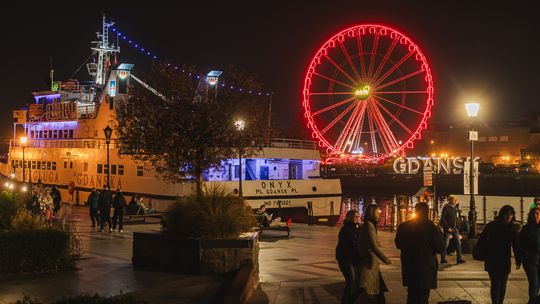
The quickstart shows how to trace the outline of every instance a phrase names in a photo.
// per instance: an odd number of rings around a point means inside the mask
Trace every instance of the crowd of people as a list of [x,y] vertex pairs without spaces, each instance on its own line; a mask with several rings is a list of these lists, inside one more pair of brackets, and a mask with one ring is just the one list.
[[32,188],[31,194],[26,202],[26,209],[30,210],[34,214],[38,214],[44,216],[46,226],[51,226],[54,218],[62,221],[68,218],[71,213],[71,205],[67,202],[63,204],[60,191],[56,186],[46,187],[39,181]]
[[[437,277],[439,262],[437,255],[441,255],[440,264],[448,263],[446,256],[452,239],[456,248],[456,264],[465,263],[461,251],[461,232],[469,229],[459,212],[456,197],[450,196],[448,202],[443,209],[438,225],[429,219],[429,205],[422,202],[415,204],[415,217],[398,225],[394,241],[396,248],[400,250],[400,255],[403,285],[407,288],[407,304],[429,303],[430,290],[437,288]],[[490,293],[493,304],[504,303],[507,282],[511,269],[513,252],[516,268],[523,267],[527,276],[529,285],[529,303],[540,303],[539,293],[540,289],[540,198],[531,207],[526,224],[522,228],[515,218],[515,209],[507,204],[500,209],[495,219],[485,226],[477,242],[475,251],[483,253],[473,255],[475,259],[482,260],[491,282]],[[388,289],[385,284],[379,268],[379,263],[391,264],[379,242],[377,234],[377,225],[382,210],[375,204],[367,206],[363,222],[357,209],[348,211],[343,226],[339,232],[336,256],[339,267],[345,279],[345,286],[342,297],[341,303],[355,303],[360,297],[367,303],[385,303],[384,294]]]

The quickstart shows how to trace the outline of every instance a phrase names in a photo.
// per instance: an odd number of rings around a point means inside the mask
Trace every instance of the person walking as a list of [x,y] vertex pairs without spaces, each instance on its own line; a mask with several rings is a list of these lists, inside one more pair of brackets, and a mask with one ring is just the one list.
[[500,210],[495,220],[487,224],[480,236],[478,240],[478,246],[481,246],[483,252],[485,252],[485,270],[488,272],[491,283],[490,293],[493,304],[502,304],[504,300],[508,277],[511,271],[511,252],[513,248],[516,264],[516,269],[520,269],[521,261],[518,240],[518,235],[520,228],[520,224],[515,221],[515,211],[513,207],[509,205],[505,205]]
[[377,205],[373,204],[368,206],[365,212],[364,223],[359,230],[360,238],[359,240],[360,254],[366,256],[361,259],[360,266],[359,286],[366,295],[368,303],[376,303],[380,304],[385,302],[384,292],[388,291],[380,271],[379,262],[380,261],[387,265],[391,264],[390,259],[381,251],[377,233],[377,225],[380,218],[381,210]]
[[55,186],[53,186],[50,192],[51,198],[52,196],[53,204],[54,208],[53,209],[54,214],[57,214],[60,209],[61,199],[61,194],[57,187]]
[[100,232],[102,232],[104,228],[105,222],[107,223],[109,228],[109,232],[112,232],[112,228],[111,221],[110,212],[112,201],[112,196],[110,192],[105,185],[102,192],[100,193],[99,200],[100,224]]
[[339,232],[338,239],[338,243],[336,249],[336,258],[339,268],[345,279],[345,286],[341,300],[342,304],[350,304],[354,303],[359,293],[356,288],[358,285],[357,283],[360,259],[359,250],[359,235],[360,215],[357,210],[349,210],[346,215],[343,225]]
[[415,206],[416,217],[399,225],[396,232],[395,243],[396,247],[401,250],[402,278],[403,286],[407,287],[407,304],[429,304],[430,289],[437,289],[437,274],[438,268],[437,253],[442,253],[445,247],[443,236],[435,225],[429,219],[429,206],[425,203],[417,203]]
[[465,263],[465,260],[463,260],[461,252],[461,244],[459,232],[457,228],[458,220],[457,199],[454,195],[450,195],[448,199],[448,203],[444,207],[441,215],[440,224],[443,229],[445,237],[445,247],[441,255],[441,263],[447,263],[446,255],[450,240],[450,237],[454,239],[456,246],[457,256],[456,263],[458,264]]
[[114,214],[113,212],[112,227],[113,231],[116,231],[117,224],[118,222],[118,226],[119,232],[123,232],[123,220],[124,206],[126,205],[126,201],[124,196],[120,188],[118,188],[114,198],[113,200]]
[[98,191],[94,188],[93,188],[88,198],[87,203],[89,205],[90,217],[92,223],[91,227],[96,227],[96,221],[98,225],[100,224],[100,220],[98,216],[99,204],[99,195]]
[[522,264],[527,276],[529,285],[528,291],[529,293],[529,304],[531,304],[536,300],[540,290],[540,209],[534,208],[529,211],[527,223],[520,232],[519,237],[519,243],[522,260]]

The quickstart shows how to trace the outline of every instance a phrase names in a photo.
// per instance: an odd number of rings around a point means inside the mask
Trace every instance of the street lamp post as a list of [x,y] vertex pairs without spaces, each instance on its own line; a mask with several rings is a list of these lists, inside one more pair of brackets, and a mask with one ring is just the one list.
[[[242,150],[240,144],[238,148],[239,152],[239,197],[243,197],[242,188]],[[234,122],[234,124],[236,129],[240,132],[244,130],[245,126],[245,122],[243,119],[239,119]]]
[[20,139],[19,137],[19,141],[21,144],[21,146],[23,150],[23,184],[26,183],[26,170],[24,160],[24,148],[26,148],[26,144],[28,143],[28,137],[24,136],[23,135]]
[[469,219],[471,228],[470,237],[471,239],[475,239],[477,236],[476,225],[477,215],[474,195],[475,191],[474,186],[474,142],[475,138],[473,136],[474,127],[473,120],[478,115],[479,107],[479,103],[471,102],[465,104],[467,115],[471,118],[470,129],[468,138],[470,142],[470,146],[469,179],[470,205],[469,215]]
[[103,129],[105,136],[106,140],[107,152],[107,187],[110,192],[110,168],[109,149],[110,141],[112,133],[113,130],[107,124],[107,127]]

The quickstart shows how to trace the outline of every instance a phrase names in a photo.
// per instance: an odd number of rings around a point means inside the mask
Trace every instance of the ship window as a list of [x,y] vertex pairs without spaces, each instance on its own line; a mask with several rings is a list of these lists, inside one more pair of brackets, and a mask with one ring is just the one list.
[[46,163],[47,162],[43,161],[41,163],[41,170],[46,170]]
[[84,162],[83,167],[83,171],[86,172],[88,171],[88,162]]
[[65,170],[67,167],[67,162],[68,161],[64,160],[64,166],[63,166]]
[[54,171],[56,171],[56,162],[52,162],[52,167],[50,168]]
[[43,138],[43,132],[41,129],[39,132],[39,138]]
[[143,176],[144,170],[143,171],[143,166],[137,166],[136,176]]
[[22,167],[22,160],[18,160],[18,167]]
[[69,131],[69,138],[73,138],[73,131],[71,128]]
[[36,168],[36,161],[32,161],[31,164],[31,169],[35,170]]
[[52,130],[48,130],[48,136],[49,138],[53,138],[53,135]]
[[51,170],[51,162],[49,161],[46,162],[47,165],[46,166],[47,170]]
[[63,138],[68,138],[68,132],[69,134],[68,130],[63,130]]
[[69,168],[72,169],[73,169],[73,162],[71,159],[69,163]]
[[111,165],[111,174],[116,174],[117,165]]
[[124,175],[124,165],[118,165],[118,175]]
[[47,139],[48,138],[48,134],[47,131],[44,131],[43,134],[43,138]]
[[103,165],[101,164],[97,164],[97,172],[98,174],[102,174],[103,170]]
[[58,130],[53,130],[53,138],[58,138]]
[[234,165],[234,173],[235,171],[234,176],[235,178],[239,178],[239,167],[241,166],[237,165]]
[[30,134],[30,138],[34,138],[34,134],[35,135],[34,131],[31,131]]
[[107,164],[104,164],[103,167],[103,172],[104,174],[108,174],[109,172],[109,168]]

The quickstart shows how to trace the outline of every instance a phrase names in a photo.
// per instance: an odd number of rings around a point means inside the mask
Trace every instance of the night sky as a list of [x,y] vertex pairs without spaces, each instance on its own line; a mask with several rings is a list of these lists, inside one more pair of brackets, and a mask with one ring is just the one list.
[[[232,4],[214,4],[209,1],[200,1],[199,6],[182,5],[175,7],[156,6],[140,8],[125,7],[107,8],[92,8],[89,1],[85,7],[42,8],[2,10],[0,21],[3,33],[1,88],[0,134],[9,136],[12,129],[11,120],[12,110],[23,106],[32,100],[31,91],[44,89],[51,55],[57,80],[67,79],[90,54],[90,40],[96,40],[95,33],[100,28],[101,12],[105,11],[123,33],[160,57],[198,66],[203,71],[233,64],[258,75],[267,90],[275,92],[273,104],[274,124],[283,129],[301,127],[301,90],[305,70],[317,48],[333,34],[349,26],[364,23],[378,23],[394,27],[410,37],[420,46],[430,63],[435,82],[435,100],[434,121],[439,122],[459,121],[465,118],[463,103],[468,99],[475,99],[481,102],[481,118],[487,120],[509,120],[537,110],[540,63],[540,25],[537,6],[509,3],[494,7],[495,1],[478,3],[474,1],[430,1],[435,3],[425,3],[409,1],[355,1],[337,3],[333,1],[293,1],[288,2],[266,1],[236,2]],[[126,44],[122,44],[121,61],[136,63],[134,74],[142,74],[150,59],[139,55]],[[88,78],[84,67],[77,76],[83,79]]]

